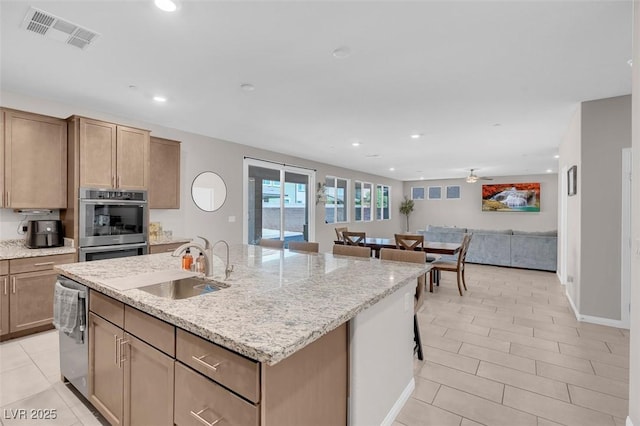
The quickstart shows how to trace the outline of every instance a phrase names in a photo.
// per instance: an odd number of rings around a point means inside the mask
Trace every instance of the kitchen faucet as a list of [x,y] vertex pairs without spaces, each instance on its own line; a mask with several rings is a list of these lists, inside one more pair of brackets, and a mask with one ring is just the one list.
[[184,244],[178,247],[172,254],[172,256],[177,257],[181,255],[187,248],[196,248],[205,256],[206,269],[205,276],[210,278],[213,274],[212,260],[213,254],[213,248],[219,243],[224,243],[226,247],[225,279],[228,279],[233,269],[233,265],[229,265],[229,246],[227,242],[223,240],[219,240],[212,246],[209,241],[209,240],[201,236],[197,238],[201,238],[205,243],[204,247],[199,244],[190,242]]
[[229,259],[230,253],[230,248],[228,243],[224,240],[220,240],[213,244],[212,250],[219,243],[224,243],[226,247],[226,252],[225,273],[225,280],[229,278],[230,275],[233,270],[233,265],[230,265]]

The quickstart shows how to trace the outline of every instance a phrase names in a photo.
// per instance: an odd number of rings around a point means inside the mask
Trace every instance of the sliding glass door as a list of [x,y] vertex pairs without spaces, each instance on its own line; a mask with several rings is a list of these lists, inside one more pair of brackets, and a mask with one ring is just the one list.
[[314,214],[312,192],[315,180],[315,171],[296,167],[246,158],[245,163],[245,224],[244,241],[250,244],[258,244],[261,239],[273,239],[287,241],[309,241],[314,239]]

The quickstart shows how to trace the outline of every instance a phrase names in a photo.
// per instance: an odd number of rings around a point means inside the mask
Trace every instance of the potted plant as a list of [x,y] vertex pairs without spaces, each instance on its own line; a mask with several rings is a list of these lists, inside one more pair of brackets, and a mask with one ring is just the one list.
[[409,216],[413,211],[415,206],[414,201],[410,199],[405,195],[403,201],[401,202],[399,207],[400,213],[406,216],[406,232],[409,232]]

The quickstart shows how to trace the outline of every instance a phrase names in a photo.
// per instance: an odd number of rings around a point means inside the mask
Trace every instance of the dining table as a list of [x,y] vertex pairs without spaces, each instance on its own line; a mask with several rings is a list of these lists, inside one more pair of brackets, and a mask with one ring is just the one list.
[[[421,250],[431,254],[451,255],[455,255],[461,250],[461,243],[435,242],[425,242]],[[376,258],[379,258],[379,253],[382,248],[397,248],[395,239],[389,238],[366,237],[364,242],[359,243],[360,246],[370,247]],[[334,244],[344,244],[343,241],[335,240]]]

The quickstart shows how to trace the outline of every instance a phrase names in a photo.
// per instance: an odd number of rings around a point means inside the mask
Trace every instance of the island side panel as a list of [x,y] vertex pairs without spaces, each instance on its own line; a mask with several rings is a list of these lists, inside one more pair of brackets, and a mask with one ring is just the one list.
[[316,341],[273,366],[263,364],[263,373],[262,388],[263,393],[262,410],[262,426],[278,426],[327,425],[338,426],[347,424],[348,371],[348,325],[345,323]]
[[415,282],[411,282],[376,304],[363,311],[350,321],[350,393],[349,426],[363,426],[391,424],[412,392],[415,386],[413,375],[413,319]]

